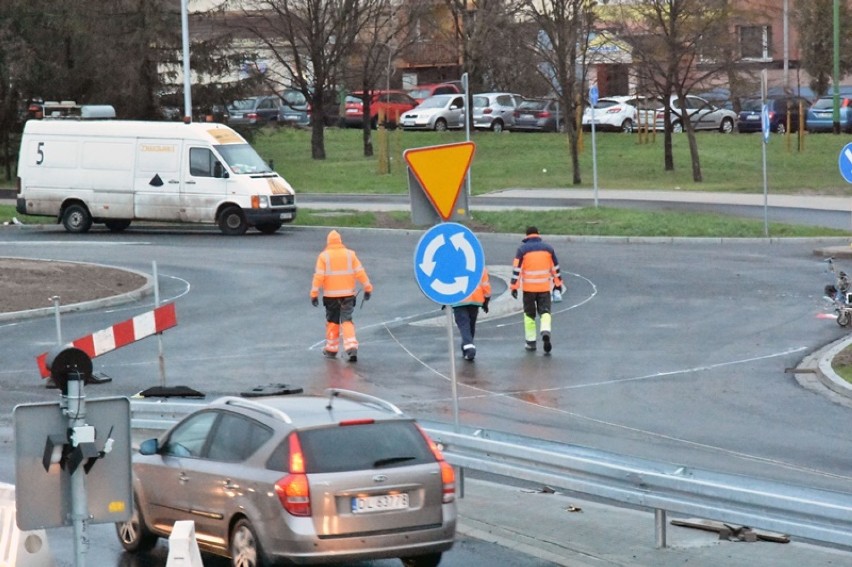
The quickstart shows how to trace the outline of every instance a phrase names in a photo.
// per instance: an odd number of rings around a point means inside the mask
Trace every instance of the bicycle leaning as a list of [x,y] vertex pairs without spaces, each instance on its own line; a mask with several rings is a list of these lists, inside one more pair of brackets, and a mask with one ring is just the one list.
[[834,279],[834,283],[829,283],[824,286],[824,296],[833,303],[836,321],[839,326],[845,327],[852,323],[852,285],[846,272],[839,270],[835,267],[834,261],[831,257],[826,260],[828,268]]

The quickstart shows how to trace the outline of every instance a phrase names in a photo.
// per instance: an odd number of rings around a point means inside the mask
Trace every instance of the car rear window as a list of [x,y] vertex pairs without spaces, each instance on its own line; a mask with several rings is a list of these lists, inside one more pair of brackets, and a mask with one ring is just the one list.
[[[383,421],[373,423],[350,425],[340,425],[299,431],[297,433],[302,448],[306,472],[310,474],[376,469],[397,466],[404,466],[436,462],[423,436],[412,421]],[[289,441],[285,440],[271,456],[266,466],[271,469],[286,471],[289,460]]]
[[520,110],[542,110],[547,104],[547,102],[542,100],[526,100],[517,108]]
[[741,111],[762,111],[762,101],[758,99],[749,99],[742,102]]
[[813,109],[824,109],[833,108],[833,97],[824,97],[826,98],[821,98],[816,101],[812,106]]

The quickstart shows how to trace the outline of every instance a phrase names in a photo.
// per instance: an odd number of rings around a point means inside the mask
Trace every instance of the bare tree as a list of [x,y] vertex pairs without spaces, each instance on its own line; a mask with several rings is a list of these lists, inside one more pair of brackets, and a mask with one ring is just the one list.
[[[393,73],[393,59],[412,43],[412,23],[418,19],[424,10],[423,2],[407,7],[396,0],[365,0],[365,11],[364,26],[356,41],[350,61],[357,74],[352,79],[360,84],[360,90],[364,93],[363,113],[364,119],[362,124],[364,157],[373,156],[372,130],[377,124],[368,119],[372,114],[371,104],[373,91],[389,89]],[[390,124],[396,117],[385,116],[385,122]]]
[[528,48],[535,52],[542,62],[538,69],[550,82],[558,96],[562,112],[564,127],[569,139],[573,180],[574,185],[582,183],[579,160],[578,134],[580,126],[574,120],[582,86],[585,81],[585,62],[590,29],[594,19],[593,9],[595,3],[588,0],[552,0],[548,2],[540,2],[536,0],[525,0],[521,3],[521,12],[533,24],[528,42]]
[[367,0],[232,0],[231,4],[242,12],[243,18],[236,25],[247,31],[262,50],[282,71],[280,81],[290,81],[312,103],[312,126],[311,149],[313,159],[325,159],[324,129],[328,101],[333,99],[341,67],[347,62],[368,14]]
[[725,0],[639,0],[628,5],[621,6],[616,20],[609,23],[619,36],[631,44],[639,82],[661,97],[664,107],[664,162],[666,171],[674,169],[672,146],[672,106],[669,102],[672,96],[676,97],[682,124],[689,142],[693,181],[702,182],[699,151],[693,125],[686,115],[686,94],[699,85],[725,72],[730,68],[735,38],[731,23],[729,2]]

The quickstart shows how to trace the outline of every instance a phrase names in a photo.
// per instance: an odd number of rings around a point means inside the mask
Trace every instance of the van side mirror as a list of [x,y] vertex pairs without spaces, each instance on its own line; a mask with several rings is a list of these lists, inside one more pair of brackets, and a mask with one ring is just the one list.
[[226,171],[221,162],[217,161],[214,163],[213,176],[216,178],[228,178],[229,176],[228,172]]

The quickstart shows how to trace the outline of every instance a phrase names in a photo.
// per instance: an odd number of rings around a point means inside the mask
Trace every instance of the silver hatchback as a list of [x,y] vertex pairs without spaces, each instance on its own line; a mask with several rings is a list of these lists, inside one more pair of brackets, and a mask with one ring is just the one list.
[[514,121],[514,112],[524,99],[521,95],[509,93],[484,93],[474,95],[472,100],[473,112],[473,124],[476,129],[489,130],[496,132],[501,132],[510,128]]
[[190,414],[160,438],[143,442],[133,460],[134,511],[131,520],[116,525],[118,537],[126,551],[141,552],[152,548],[160,537],[169,537],[175,521],[193,520],[200,550],[230,558],[233,566],[250,567],[277,564],[323,564],[383,558],[400,558],[405,566],[434,567],[454,542],[456,523],[455,481],[453,469],[418,424],[388,401],[347,390],[331,389],[326,397],[297,395],[249,398],[223,397]]

